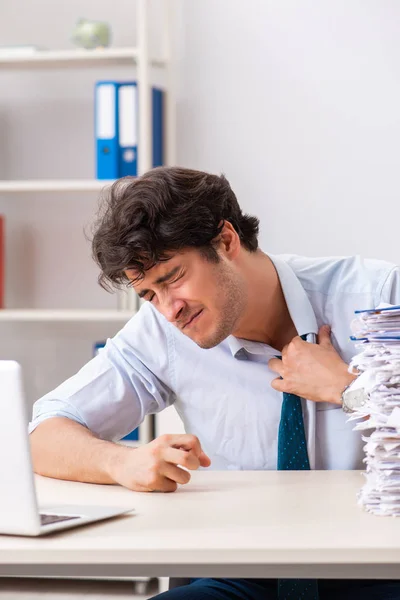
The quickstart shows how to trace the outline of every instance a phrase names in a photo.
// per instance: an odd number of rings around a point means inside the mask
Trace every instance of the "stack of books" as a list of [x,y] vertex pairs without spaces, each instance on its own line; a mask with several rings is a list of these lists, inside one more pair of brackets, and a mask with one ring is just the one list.
[[354,322],[352,339],[356,342],[359,353],[351,360],[350,369],[361,371],[364,381],[364,387],[368,394],[368,399],[361,409],[351,417],[360,420],[354,429],[364,431],[363,439],[365,443],[366,482],[359,494],[359,502],[367,511],[380,515],[400,516],[400,306],[383,305],[374,310],[357,311],[357,318]]

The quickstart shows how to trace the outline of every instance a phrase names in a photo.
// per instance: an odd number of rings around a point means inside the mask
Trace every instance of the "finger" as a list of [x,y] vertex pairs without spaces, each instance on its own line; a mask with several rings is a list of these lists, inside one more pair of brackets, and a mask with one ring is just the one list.
[[156,474],[155,472],[154,477],[151,473],[149,478],[141,484],[137,484],[132,488],[136,491],[151,492],[173,492],[177,489],[178,483],[174,479],[166,477],[160,470],[166,463],[162,463],[158,468]]
[[184,450],[191,451],[199,458],[203,451],[202,450],[199,440],[196,436],[189,434],[181,434],[183,435],[172,436],[175,438],[170,445],[175,448],[179,448]]
[[177,490],[178,484],[174,481],[171,480],[167,478],[164,478],[163,485],[163,489],[159,491],[161,491],[165,493],[169,493],[174,492]]
[[326,346],[327,347],[332,345],[331,340],[331,329],[329,325],[323,325],[319,330],[318,334],[317,343],[322,346]]
[[170,492],[175,492],[179,484],[175,481],[166,477],[160,475],[159,479],[158,479],[156,484],[149,488],[142,491],[161,492],[167,493]]
[[275,358],[271,358],[268,363],[268,367],[273,371],[277,373],[281,376],[283,375],[283,371],[284,369],[283,364],[281,359]]
[[172,447],[177,448],[182,448],[186,450],[193,450],[197,456],[201,451],[200,443],[197,437],[193,435],[189,434],[177,434],[175,435],[170,435],[166,436],[168,444]]
[[135,485],[132,489],[135,492],[174,492],[178,488],[178,484],[174,481],[165,477],[159,477],[157,484],[152,484],[151,486],[145,485],[141,485],[137,483]]
[[169,435],[165,436],[167,444],[174,448],[181,449],[193,452],[198,458],[200,462],[201,466],[207,467],[210,466],[211,462],[210,458],[208,457],[202,449],[199,441],[197,437],[193,435],[189,434],[181,434],[177,435]]
[[207,467],[211,465],[211,459],[202,451],[199,457],[200,465],[203,467]]
[[176,465],[180,465],[186,468],[191,470],[195,470],[199,468],[200,464],[199,459],[193,452],[175,448],[171,447],[167,447],[163,453],[162,457],[165,462]]
[[166,478],[179,484],[186,484],[191,480],[191,475],[188,471],[168,462],[164,462],[160,468],[160,474]]
[[276,378],[271,381],[271,387],[276,390],[280,392],[285,392],[287,391],[286,387],[285,382],[284,380],[280,378]]

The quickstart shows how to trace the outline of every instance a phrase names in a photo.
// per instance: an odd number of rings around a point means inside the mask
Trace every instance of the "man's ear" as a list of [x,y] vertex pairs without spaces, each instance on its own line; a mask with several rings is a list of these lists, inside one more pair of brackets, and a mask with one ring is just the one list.
[[219,237],[219,242],[220,250],[227,258],[231,260],[236,258],[239,253],[241,245],[240,243],[240,239],[238,234],[230,222],[225,220]]

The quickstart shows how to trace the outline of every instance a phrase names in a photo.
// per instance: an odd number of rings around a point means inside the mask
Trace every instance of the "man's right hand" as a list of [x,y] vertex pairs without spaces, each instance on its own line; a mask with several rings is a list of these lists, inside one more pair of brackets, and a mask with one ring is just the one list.
[[187,484],[192,476],[184,469],[195,470],[200,466],[205,467],[210,466],[211,462],[208,456],[202,451],[200,443],[196,436],[188,434],[170,435],[162,435],[151,442],[138,448],[119,447],[121,451],[115,454],[109,467],[109,474],[115,482],[131,490],[143,492],[157,491],[162,492],[172,492],[176,490],[179,484]]

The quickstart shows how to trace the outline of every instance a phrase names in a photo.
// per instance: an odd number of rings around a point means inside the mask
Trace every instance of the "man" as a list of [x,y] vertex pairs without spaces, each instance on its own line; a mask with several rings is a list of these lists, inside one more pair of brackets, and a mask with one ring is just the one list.
[[[381,301],[395,303],[400,300],[398,268],[385,262],[355,258],[309,259],[296,256],[269,256],[258,249],[258,219],[243,214],[226,178],[182,168],[157,168],[137,179],[124,179],[115,183],[94,227],[93,254],[101,270],[99,281],[103,287],[132,285],[145,303],[137,315],[106,345],[105,349],[74,376],[36,403],[30,431],[35,472],[48,476],[95,483],[117,483],[133,490],[170,492],[190,480],[190,474],[178,465],[189,468],[240,469],[309,468],[324,469],[354,469],[362,467],[362,442],[342,411],[342,394],[356,376],[348,372],[348,363],[355,349],[349,339],[349,324],[356,308],[376,307]],[[164,594],[166,599],[258,599],[277,598],[277,581],[200,579]],[[394,588],[400,598],[400,587],[394,582],[321,582],[310,582],[308,590],[298,588],[294,596],[279,589],[279,598],[359,598],[393,598]],[[185,424],[187,435],[162,436],[137,450],[113,444],[141,423],[146,414],[159,412],[173,403]],[[287,401],[296,409],[296,429],[302,437],[296,439],[292,454],[302,454],[301,464],[292,456],[284,456],[283,441],[293,413],[282,416]]]

